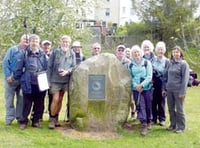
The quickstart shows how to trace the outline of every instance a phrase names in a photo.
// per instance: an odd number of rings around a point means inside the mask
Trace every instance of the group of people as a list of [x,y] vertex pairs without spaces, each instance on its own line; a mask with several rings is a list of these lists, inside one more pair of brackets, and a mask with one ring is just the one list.
[[[49,127],[51,130],[60,125],[59,120],[59,114],[61,109],[63,97],[68,90],[70,77],[73,70],[80,62],[84,61],[85,57],[81,49],[82,47],[80,41],[74,41],[71,47],[71,37],[67,35],[63,35],[60,39],[59,47],[51,51],[52,43],[48,40],[41,41],[39,36],[35,34],[30,35],[24,34],[21,38],[19,45],[14,46],[8,49],[3,61],[3,67],[5,78],[5,100],[6,114],[5,119],[6,125],[12,124],[13,120],[17,119],[21,129],[25,129],[28,125],[30,113],[31,115],[32,127],[41,128],[40,122],[43,117],[44,107],[44,100],[47,92],[48,95]],[[166,118],[165,111],[165,101],[167,95],[167,99],[170,121],[170,126],[166,129],[178,133],[184,132],[185,126],[184,100],[189,77],[189,67],[183,56],[182,50],[179,46],[175,46],[172,50],[171,57],[169,60],[166,56],[165,58],[166,46],[163,41],[159,41],[155,47],[155,52],[153,52],[154,46],[150,40],[144,40],[141,45],[133,45],[131,49],[127,48],[123,45],[118,45],[116,49],[116,56],[119,61],[128,68],[131,76],[131,82],[133,98],[130,104],[132,117],[136,116],[142,124],[141,133],[144,137],[151,128],[153,124],[158,124],[164,127]],[[38,81],[38,77],[41,73],[45,73],[49,83],[49,89],[45,90],[41,90]],[[91,56],[99,55],[101,52],[101,45],[95,42],[92,46],[92,52]],[[14,101],[14,95],[17,101],[15,110]]]
[[[44,100],[47,92],[48,96],[49,126],[50,129],[54,129],[55,127],[60,126],[59,119],[59,113],[61,109],[63,97],[66,91],[68,91],[68,87],[70,76],[72,72],[76,65],[85,60],[85,57],[82,52],[80,41],[74,41],[71,48],[71,37],[67,35],[63,35],[60,40],[59,45],[55,50],[51,50],[52,46],[52,42],[48,40],[41,41],[39,36],[35,34],[29,35],[25,34],[21,36],[20,44],[10,47],[7,51],[3,61],[3,67],[5,78],[5,104],[6,112],[5,119],[6,125],[11,125],[15,118],[19,124],[21,129],[26,129],[29,121],[29,115],[33,127],[37,128],[41,128],[40,122],[42,119],[45,105],[44,104]],[[38,78],[40,74],[44,74],[44,75],[48,81],[49,89],[41,90],[39,80]],[[95,43],[93,46],[92,55],[98,55],[101,51],[101,47],[99,43]],[[16,109],[14,100],[16,95]]]
[[131,82],[133,98],[133,101],[131,101],[131,115],[134,116],[135,114],[134,109],[137,113],[137,117],[141,124],[141,135],[145,136],[152,127],[152,125],[159,124],[160,126],[164,126],[166,121],[165,108],[166,97],[167,97],[167,101],[169,113],[170,123],[169,127],[166,129],[169,131],[173,131],[177,133],[181,133],[184,132],[186,126],[185,123],[184,101],[189,78],[189,66],[185,60],[183,54],[182,50],[180,46],[175,46],[172,50],[171,57],[167,58],[165,55],[166,50],[166,46],[164,42],[160,41],[156,44],[154,53],[154,47],[153,43],[149,40],[144,40],[141,45],[133,45],[131,49],[127,48],[123,45],[119,45],[116,50],[116,54],[121,63],[125,65],[128,69],[131,75]]

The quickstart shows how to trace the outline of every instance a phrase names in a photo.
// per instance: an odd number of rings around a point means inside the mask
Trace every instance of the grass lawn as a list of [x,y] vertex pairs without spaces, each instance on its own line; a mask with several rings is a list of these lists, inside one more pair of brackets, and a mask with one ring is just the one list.
[[[44,113],[44,120],[42,123],[43,129],[35,129],[30,126],[25,130],[20,130],[18,125],[16,121],[10,126],[6,126],[4,120],[5,113],[4,100],[4,90],[3,77],[0,73],[0,110],[1,114],[0,119],[0,148],[38,148],[50,148],[56,147],[63,148],[67,147],[71,148],[119,148],[157,148],[200,148],[200,87],[196,87],[188,88],[188,93],[187,93],[185,109],[186,109],[187,125],[186,133],[178,134],[166,131],[165,129],[169,123],[169,119],[167,114],[167,123],[165,127],[155,126],[154,125],[152,129],[146,137],[140,137],[140,130],[126,130],[121,128],[117,131],[120,137],[116,138],[109,138],[100,140],[96,139],[82,138],[76,138],[67,136],[60,132],[56,130],[50,130],[47,128],[48,124],[48,115]],[[63,104],[60,120],[64,119],[65,106]]]

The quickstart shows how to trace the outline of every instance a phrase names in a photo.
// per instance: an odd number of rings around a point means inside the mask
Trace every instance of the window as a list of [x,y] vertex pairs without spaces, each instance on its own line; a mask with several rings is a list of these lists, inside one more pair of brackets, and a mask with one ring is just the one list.
[[110,16],[110,8],[106,8],[105,16],[106,14],[106,16]]
[[122,13],[125,14],[126,12],[126,7],[122,7]]

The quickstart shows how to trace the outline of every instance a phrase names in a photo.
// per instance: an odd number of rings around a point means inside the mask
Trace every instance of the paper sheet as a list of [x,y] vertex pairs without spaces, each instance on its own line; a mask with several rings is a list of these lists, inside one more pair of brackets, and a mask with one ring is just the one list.
[[40,91],[44,91],[49,89],[49,85],[47,77],[47,73],[45,72],[38,74],[37,78]]

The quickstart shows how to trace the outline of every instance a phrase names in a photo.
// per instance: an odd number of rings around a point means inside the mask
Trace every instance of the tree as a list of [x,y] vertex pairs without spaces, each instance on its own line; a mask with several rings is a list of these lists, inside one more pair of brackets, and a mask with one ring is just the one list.
[[[36,33],[43,39],[48,39],[52,41],[56,45],[61,35],[65,34],[69,34],[74,39],[78,39],[82,40],[86,39],[89,34],[87,28],[83,30],[84,29],[77,29],[76,26],[77,22],[82,21],[83,15],[82,11],[78,11],[86,8],[84,3],[80,0],[24,0],[3,0],[0,6],[0,13],[1,11],[0,17],[1,21],[0,28],[0,42],[2,43],[0,49],[4,49],[11,45],[11,43],[19,42],[19,37],[24,33]],[[91,4],[87,4],[88,6],[93,5]]]
[[195,12],[198,6],[197,0],[143,0],[139,1],[135,0],[132,0],[137,13],[141,20],[143,20],[147,26],[151,29],[152,35],[152,36],[151,40],[158,41],[158,40],[162,40],[166,42],[168,46],[174,46],[174,39],[178,39],[178,35],[176,31],[178,29],[180,29],[180,22],[184,23],[188,22],[191,18],[193,18]]

